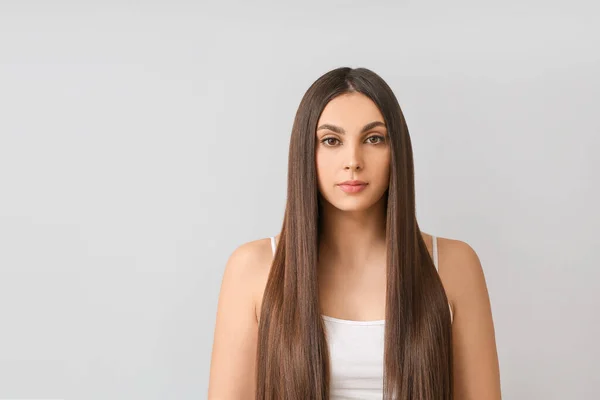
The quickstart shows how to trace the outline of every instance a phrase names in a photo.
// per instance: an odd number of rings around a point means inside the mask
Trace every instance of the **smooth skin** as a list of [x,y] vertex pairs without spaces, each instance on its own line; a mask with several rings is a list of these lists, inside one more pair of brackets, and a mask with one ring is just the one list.
[[[375,104],[367,97],[357,92],[336,97],[327,104],[318,121],[316,155],[319,192],[322,197],[324,222],[319,253],[318,278],[322,314],[348,320],[377,320],[385,318],[386,256],[384,194],[389,182],[390,149],[383,117]],[[208,400],[255,399],[255,359],[262,298],[273,256],[269,238],[243,243],[234,250],[226,264],[219,296],[210,371]],[[453,312],[454,398],[458,400],[501,400],[500,376],[491,306],[483,270],[476,252],[466,242],[438,237],[439,273]],[[342,191],[337,184],[350,179],[358,179],[369,183],[363,192],[349,194]],[[432,236],[423,232],[423,239],[432,253]]]

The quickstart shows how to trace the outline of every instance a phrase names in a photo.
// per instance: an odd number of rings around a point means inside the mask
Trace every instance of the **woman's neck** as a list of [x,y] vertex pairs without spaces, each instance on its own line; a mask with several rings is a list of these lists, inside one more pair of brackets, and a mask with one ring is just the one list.
[[363,267],[385,258],[386,242],[386,212],[384,203],[380,202],[367,210],[355,211],[348,211],[340,210],[330,205],[323,205],[321,218],[320,243],[319,254],[320,260],[326,260],[325,265],[341,265],[350,269]]

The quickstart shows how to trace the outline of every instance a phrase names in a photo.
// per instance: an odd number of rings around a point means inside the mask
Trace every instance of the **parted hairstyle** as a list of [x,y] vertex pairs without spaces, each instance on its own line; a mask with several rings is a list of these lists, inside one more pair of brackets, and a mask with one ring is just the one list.
[[386,193],[386,238],[387,246],[383,398],[403,400],[452,400],[453,384],[451,322],[447,296],[422,236],[416,218],[413,154],[407,125],[398,101],[388,84],[370,69],[342,67],[326,72],[312,84],[302,98],[293,123],[289,151],[286,206],[279,240],[264,292],[259,323],[256,365],[256,400],[325,400],[329,398],[330,367],[325,325],[321,317],[318,290],[317,270],[322,208],[318,190],[315,157],[317,123],[324,108],[330,100],[345,93],[358,92],[370,98],[380,110],[387,128],[391,150],[389,187]]

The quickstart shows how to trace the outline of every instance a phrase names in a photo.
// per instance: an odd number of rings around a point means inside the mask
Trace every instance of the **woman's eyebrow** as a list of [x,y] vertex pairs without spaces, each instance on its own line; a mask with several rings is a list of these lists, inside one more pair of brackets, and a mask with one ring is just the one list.
[[[317,128],[317,132],[318,131],[322,129],[327,129],[339,134],[344,134],[346,133],[344,129],[340,127],[330,124],[323,124]],[[374,128],[375,127],[380,126],[385,127],[384,123],[380,121],[374,121],[367,124],[362,128],[360,133],[363,133]]]

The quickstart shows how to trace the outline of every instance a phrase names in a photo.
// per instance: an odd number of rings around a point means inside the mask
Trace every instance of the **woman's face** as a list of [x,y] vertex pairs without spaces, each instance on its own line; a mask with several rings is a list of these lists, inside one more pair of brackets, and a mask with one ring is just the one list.
[[[316,135],[316,164],[319,192],[326,201],[340,210],[351,211],[366,210],[379,201],[389,185],[390,156],[389,138],[383,117],[375,103],[363,94],[355,92],[341,95],[331,100],[324,109],[318,121]],[[367,182],[363,189],[355,192],[345,191],[340,184],[351,179]]]

